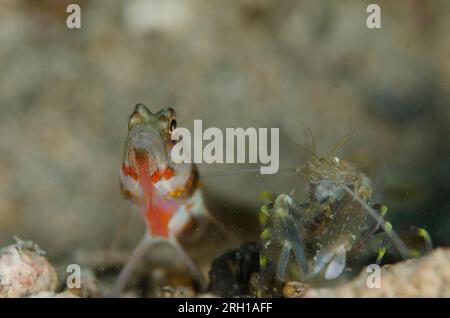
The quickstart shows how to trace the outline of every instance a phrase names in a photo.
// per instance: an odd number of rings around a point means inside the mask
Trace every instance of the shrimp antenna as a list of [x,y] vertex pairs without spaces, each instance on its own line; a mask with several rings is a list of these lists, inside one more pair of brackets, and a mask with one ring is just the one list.
[[311,129],[305,124],[302,121],[302,123],[307,131],[309,136],[309,139],[312,151],[315,155],[317,152],[317,151],[315,139]]
[[312,151],[301,145],[296,142],[289,137],[285,135],[282,135],[280,136],[293,144],[299,149],[307,153],[313,157],[317,159],[319,158],[315,152],[316,151]]
[[[280,137],[289,142],[295,146],[299,149],[307,153],[313,157],[317,159],[318,159],[315,148],[315,143],[313,135],[311,130],[303,123],[301,123],[305,126],[309,133],[311,138],[313,147],[313,151],[312,151],[301,145],[296,142],[286,135],[282,133],[280,133]],[[264,125],[260,122],[254,119],[245,117],[235,116],[231,115],[227,115],[227,117],[240,120],[244,120],[249,122],[255,124],[260,127],[264,127]]]
[[328,154],[328,156],[334,156],[337,150],[341,147],[347,142],[348,142],[351,137],[352,137],[352,133],[349,133],[344,136],[336,143]]
[[[307,131],[310,144],[311,148],[311,151],[308,151],[309,154],[316,159],[319,159],[317,153],[316,143],[315,140],[314,135],[311,129],[299,118],[299,120],[306,130]],[[300,148],[300,145],[296,145],[299,146]]]

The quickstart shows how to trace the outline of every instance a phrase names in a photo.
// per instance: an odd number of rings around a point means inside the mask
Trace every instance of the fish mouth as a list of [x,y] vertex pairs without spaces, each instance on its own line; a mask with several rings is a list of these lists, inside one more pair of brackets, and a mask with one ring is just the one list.
[[138,175],[142,175],[145,170],[145,174],[150,176],[154,174],[158,170],[158,166],[156,160],[152,154],[144,149],[136,148],[129,152],[129,162],[134,171],[136,171]]
[[160,134],[154,131],[137,130],[130,134],[129,139],[127,153],[128,151],[127,159],[129,164],[137,171],[141,171],[146,165],[146,171],[150,176],[159,171],[163,171],[167,167],[168,159],[168,155],[165,143]]

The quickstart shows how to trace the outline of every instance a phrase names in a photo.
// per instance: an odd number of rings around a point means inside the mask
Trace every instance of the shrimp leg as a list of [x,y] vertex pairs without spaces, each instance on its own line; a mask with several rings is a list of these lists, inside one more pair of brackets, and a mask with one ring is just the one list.
[[427,253],[431,252],[433,248],[433,246],[431,238],[428,232],[423,228],[416,228],[417,232],[418,235],[424,240],[425,244],[425,248]]
[[[260,236],[261,242],[262,240],[262,245],[260,251],[259,262],[260,272],[257,287],[256,294],[258,298],[265,297],[265,291],[264,286],[268,283],[269,279],[269,273],[271,270],[271,264],[268,263],[268,251],[272,243],[272,232],[267,228],[262,231]],[[260,222],[262,226],[266,225],[265,220],[260,215]],[[266,207],[263,207],[262,210],[265,211]]]
[[[427,253],[431,252],[433,248],[433,244],[431,238],[429,234],[424,228],[416,227],[415,226],[405,230],[401,230],[401,235],[405,235],[403,236],[408,237],[411,239],[411,237],[418,238],[422,240],[424,245],[419,247],[420,246],[408,246],[410,257],[415,258]],[[411,243],[412,245],[412,242],[408,242]]]
[[376,263],[378,265],[380,264],[382,259],[384,256],[387,249],[387,247],[389,243],[389,238],[392,232],[392,225],[390,222],[386,221],[383,228],[384,230],[384,235],[381,246],[379,247],[377,256]]
[[283,245],[281,253],[278,261],[277,270],[277,278],[280,282],[284,282],[286,277],[286,269],[288,264],[291,248],[290,244],[286,241]]
[[382,225],[384,231],[388,236],[393,243],[396,248],[403,259],[407,259],[409,255],[409,251],[405,244],[401,239],[396,232],[392,230],[392,227],[386,231],[386,222],[383,223],[384,219],[381,215],[377,214],[373,208],[371,207],[347,186],[344,184],[340,184],[345,191],[352,196],[354,200],[360,204],[373,219]]
[[[294,254],[297,264],[299,267],[302,277],[306,276],[308,272],[308,262],[305,253],[304,247],[304,243],[301,235],[297,227],[298,226],[291,214],[286,216],[281,216],[284,229],[287,239],[282,249],[289,248],[287,255],[289,256],[289,251],[292,250]],[[283,257],[283,253],[281,256]]]
[[388,209],[386,205],[379,204],[375,204],[371,206],[375,211],[379,211],[379,214],[383,219],[378,220],[376,224],[372,227],[364,231],[359,239],[353,244],[352,251],[357,251],[362,247],[375,235],[379,232],[382,228],[383,221],[387,213]]

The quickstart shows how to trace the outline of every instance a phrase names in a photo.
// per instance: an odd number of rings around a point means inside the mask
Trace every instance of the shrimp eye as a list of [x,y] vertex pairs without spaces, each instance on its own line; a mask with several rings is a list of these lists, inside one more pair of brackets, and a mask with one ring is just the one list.
[[177,126],[177,124],[176,120],[172,119],[170,123],[169,132],[171,135],[176,128]]

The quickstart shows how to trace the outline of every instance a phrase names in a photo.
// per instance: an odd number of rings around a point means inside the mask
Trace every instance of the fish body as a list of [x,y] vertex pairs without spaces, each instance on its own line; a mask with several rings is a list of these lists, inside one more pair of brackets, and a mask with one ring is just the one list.
[[197,169],[194,164],[186,163],[175,164],[171,159],[170,152],[174,144],[171,139],[171,135],[176,127],[175,112],[172,108],[163,109],[153,114],[145,105],[138,104],[130,117],[127,137],[125,143],[122,166],[120,173],[120,181],[122,193],[140,207],[149,231],[152,236],[167,238],[172,234],[177,235],[195,221],[195,217],[209,214],[203,203],[203,196],[200,188]]
[[174,249],[178,258],[182,261],[198,284],[201,290],[206,290],[206,281],[203,274],[178,241],[178,236],[194,226],[199,225],[199,221],[211,219],[208,211],[204,204],[202,191],[199,185],[199,179],[197,169],[194,164],[186,163],[175,164],[171,159],[170,153],[175,143],[171,137],[176,128],[175,110],[169,108],[165,108],[153,114],[145,105],[138,104],[129,118],[128,129],[120,172],[120,187],[124,196],[140,207],[141,214],[147,226],[146,232],[135,248],[127,263],[122,270],[110,294],[111,297],[117,297],[121,295],[135,267],[152,244],[161,240],[168,242]]

